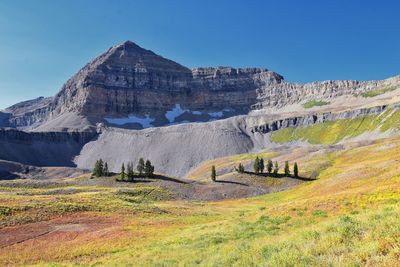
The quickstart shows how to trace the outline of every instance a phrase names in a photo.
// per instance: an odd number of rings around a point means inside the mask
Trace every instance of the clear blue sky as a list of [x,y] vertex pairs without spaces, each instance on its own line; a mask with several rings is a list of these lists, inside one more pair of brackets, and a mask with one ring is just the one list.
[[369,1],[365,0],[325,0],[259,1],[175,0],[144,1],[66,0],[0,0],[0,109],[20,101],[37,97],[54,95],[66,80],[79,70],[84,64],[113,45],[129,39],[146,48],[189,67],[202,66],[222,66],[248,67],[252,66],[263,67],[277,71],[290,81],[304,82],[331,79],[357,79],[361,80],[380,79],[400,74],[400,1],[394,0]]

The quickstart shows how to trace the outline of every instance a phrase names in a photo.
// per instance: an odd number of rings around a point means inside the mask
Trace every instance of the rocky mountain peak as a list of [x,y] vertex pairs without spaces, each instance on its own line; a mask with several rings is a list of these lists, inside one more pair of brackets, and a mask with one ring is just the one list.
[[51,98],[41,98],[19,104],[9,109],[9,115],[5,116],[3,125],[44,131],[51,130],[80,130],[88,126],[93,127],[98,123],[103,123],[111,126],[137,129],[155,126],[161,126],[187,122],[203,122],[246,114],[252,109],[279,109],[294,104],[299,104],[307,100],[320,99],[328,100],[345,95],[352,96],[371,90],[391,90],[399,84],[399,76],[385,81],[360,82],[354,81],[330,81],[305,84],[289,83],[279,74],[264,68],[202,67],[190,69],[143,48],[131,41],[126,41],[108,49],[105,53],[95,58],[64,84],[58,94]]
[[129,40],[128,40],[124,42],[116,45],[110,48],[106,53],[112,54],[116,54],[119,56],[124,56],[129,54],[138,55],[136,56],[143,55],[156,55],[155,53],[150,50],[145,49],[141,47],[135,43]]

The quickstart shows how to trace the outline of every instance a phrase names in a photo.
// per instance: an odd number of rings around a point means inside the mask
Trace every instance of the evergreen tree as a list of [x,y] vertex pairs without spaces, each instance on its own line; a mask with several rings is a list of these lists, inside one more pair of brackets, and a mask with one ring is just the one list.
[[150,173],[150,177],[153,177],[154,176],[154,172],[155,168],[154,165],[151,165]]
[[298,167],[297,162],[294,163],[293,172],[295,177],[298,178],[299,177],[298,174]]
[[92,175],[97,177],[98,171],[98,166],[99,162],[100,161],[96,160],[92,173]]
[[258,157],[259,156],[257,156],[254,162],[253,167],[255,173],[258,174],[260,170],[260,165],[259,161],[260,161]]
[[137,171],[138,171],[140,176],[142,176],[143,173],[145,168],[145,163],[143,158],[140,158],[137,165]]
[[260,173],[263,173],[264,171],[265,166],[264,165],[264,160],[262,157],[259,161],[259,169]]
[[145,164],[144,171],[146,177],[151,177],[153,176],[154,168],[151,163],[150,160],[146,160]]
[[272,173],[273,165],[272,160],[268,160],[267,165],[267,171],[270,175]]
[[108,164],[107,162],[104,163],[103,174],[105,176],[109,176],[110,175],[109,171]]
[[289,162],[287,161],[285,161],[285,165],[284,170],[285,176],[290,176],[290,171]]
[[244,173],[244,167],[242,163],[239,163],[238,167],[236,168],[235,166],[235,170],[239,173]]
[[125,167],[124,163],[122,163],[120,175],[120,178],[123,182],[125,179]]
[[275,161],[274,172],[273,171],[274,175],[277,175],[279,170],[278,163],[279,162]]
[[216,180],[216,170],[214,165],[212,165],[211,170],[211,180],[215,182]]
[[133,181],[134,177],[133,165],[131,162],[127,164],[127,175],[128,181]]
[[100,176],[103,176],[104,163],[102,159],[99,159],[98,168],[99,168],[99,172]]
[[97,177],[101,177],[103,174],[103,162],[100,158],[100,160],[97,160],[94,167],[93,171],[93,175]]

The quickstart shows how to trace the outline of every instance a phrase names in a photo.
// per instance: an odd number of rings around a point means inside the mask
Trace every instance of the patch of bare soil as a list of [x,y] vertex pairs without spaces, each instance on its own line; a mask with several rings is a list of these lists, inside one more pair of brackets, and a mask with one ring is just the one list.
[[46,241],[55,240],[60,239],[58,240],[69,241],[75,239],[80,233],[95,233],[103,229],[115,226],[116,222],[111,218],[89,214],[78,213],[73,215],[57,218],[52,220],[33,223],[9,227],[7,227],[0,229],[0,249],[4,249],[24,243],[27,243],[39,240]]

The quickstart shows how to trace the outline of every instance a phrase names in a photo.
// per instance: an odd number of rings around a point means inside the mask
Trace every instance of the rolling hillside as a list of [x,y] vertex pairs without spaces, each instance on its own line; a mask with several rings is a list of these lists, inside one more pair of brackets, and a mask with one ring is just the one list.
[[[277,161],[287,160],[299,162],[301,174],[306,175],[316,172],[316,181],[306,182],[286,191],[250,198],[212,202],[191,202],[170,199],[171,193],[161,188],[151,188],[145,184],[136,186],[103,184],[75,181],[91,181],[83,177],[36,188],[28,182],[1,182],[1,221],[3,225],[11,222],[16,226],[1,228],[0,233],[9,238],[2,238],[0,260],[2,266],[17,260],[19,264],[30,264],[45,265],[52,261],[57,265],[90,265],[95,264],[118,265],[163,266],[184,265],[219,266],[223,265],[246,266],[335,265],[396,265],[400,254],[399,242],[400,158],[400,137],[392,137],[375,141],[352,142],[321,148],[303,147],[259,154]],[[253,153],[213,161],[219,170],[237,161],[244,162],[254,157]],[[201,167],[192,172],[192,179],[204,179]],[[32,229],[21,237],[15,234],[26,228]]]

